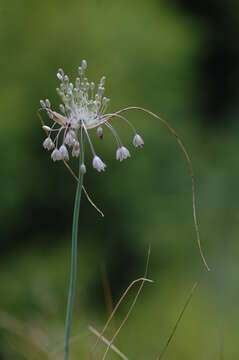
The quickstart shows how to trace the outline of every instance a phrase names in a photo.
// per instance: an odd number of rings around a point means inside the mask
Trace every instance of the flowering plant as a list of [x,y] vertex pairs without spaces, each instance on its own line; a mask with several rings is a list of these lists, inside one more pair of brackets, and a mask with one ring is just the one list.
[[[182,151],[186,159],[190,172],[192,184],[192,199],[193,215],[198,245],[202,259],[207,269],[209,270],[201,248],[200,238],[196,214],[195,202],[194,181],[191,159],[185,147],[178,134],[167,121],[150,111],[139,107],[130,106],[122,109],[116,112],[106,113],[109,103],[109,98],[103,96],[105,89],[105,75],[100,80],[97,87],[94,82],[90,82],[86,76],[87,63],[84,59],[81,65],[78,69],[78,76],[73,84],[63,70],[59,69],[57,73],[57,77],[60,82],[60,86],[56,90],[62,101],[59,107],[60,113],[52,109],[50,101],[48,99],[40,101],[41,109],[45,111],[50,119],[53,123],[51,126],[46,125],[41,117],[42,126],[47,135],[43,143],[44,148],[51,151],[51,157],[53,161],[63,161],[66,166],[77,180],[77,185],[74,208],[72,234],[72,252],[71,275],[68,299],[66,323],[66,327],[64,351],[64,359],[69,360],[69,353],[70,333],[72,318],[72,310],[76,285],[77,265],[77,252],[78,226],[82,188],[88,199],[97,210],[102,214],[90,198],[83,185],[83,179],[87,169],[85,162],[85,139],[89,143],[92,154],[92,166],[99,172],[105,171],[106,165],[96,153],[90,137],[90,130],[96,129],[98,137],[102,140],[105,127],[109,129],[113,135],[117,146],[116,153],[116,160],[122,161],[130,157],[130,152],[123,144],[118,134],[112,125],[112,121],[116,118],[127,123],[133,134],[133,138],[132,142],[134,147],[143,147],[144,141],[129,120],[122,114],[131,110],[138,110],[146,113],[161,122],[170,132],[176,140]],[[79,158],[78,178],[69,165],[70,150],[72,157]]]

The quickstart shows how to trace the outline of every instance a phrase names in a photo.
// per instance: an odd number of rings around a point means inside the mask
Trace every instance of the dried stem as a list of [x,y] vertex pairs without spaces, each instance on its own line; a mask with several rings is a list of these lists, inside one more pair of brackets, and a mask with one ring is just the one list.
[[169,345],[172,340],[174,335],[181,320],[185,311],[191,300],[195,290],[197,288],[198,284],[196,282],[193,286],[187,299],[182,310],[181,311],[177,320],[167,341],[160,354],[156,359],[157,360],[161,360],[167,349]]
[[[131,283],[124,292],[123,294],[117,303],[115,307],[107,321],[100,335],[102,337],[110,324],[117,310],[124,299],[130,290],[135,284],[139,282],[143,282],[147,281],[148,282],[152,282],[152,280],[147,279],[144,277],[140,278],[139,278],[131,282]],[[91,350],[89,354],[88,360],[91,360],[100,340],[100,336],[96,341]],[[145,274],[147,274],[148,268],[149,259],[150,255],[150,249],[149,247],[147,259],[146,268]],[[137,298],[139,294],[139,290],[136,295]],[[141,292],[141,288],[140,286],[140,290]]]
[[116,346],[111,344],[111,346],[110,344],[110,343],[105,337],[101,336],[99,332],[91,326],[88,326],[88,329],[95,335],[102,340],[105,344],[109,345],[110,345],[110,347],[110,348],[124,360],[128,360],[128,359]]
[[[122,322],[117,330],[109,343],[107,348],[102,359],[105,360],[106,357],[108,352],[114,341],[118,335],[124,325],[128,319],[136,303],[142,289],[146,280],[143,280],[136,294],[132,304],[131,304],[130,308]],[[148,271],[149,260],[150,256],[151,248],[149,247],[147,258],[146,267],[144,277],[146,279]]]
[[[129,291],[136,283],[144,281],[151,282],[152,282],[152,280],[144,278],[139,278],[135,280],[131,282],[131,283],[125,291],[116,305],[114,309],[106,323],[101,333],[100,332],[100,337],[102,337],[110,324],[118,308],[126,296]],[[91,360],[94,352],[95,352],[96,349],[100,340],[100,338],[98,338],[91,350],[89,354],[88,360]]]
[[[87,199],[90,203],[101,216],[104,217],[104,213],[99,209],[90,197],[84,185],[83,184],[82,189]],[[69,164],[66,160],[63,160],[64,165],[65,165],[75,180],[78,182],[78,178],[77,176],[72,169]]]
[[[197,241],[201,257],[207,270],[210,271],[210,269],[206,261],[201,245],[200,234],[199,229],[196,212],[195,197],[195,183],[191,159],[179,135],[178,134],[168,122],[154,113],[146,109],[140,107],[130,106],[120,110],[115,113],[116,115],[129,110],[137,110],[142,111],[157,119],[169,130],[172,135],[176,140],[184,155],[186,159],[188,166],[191,178],[192,190],[192,200],[193,216],[195,229],[196,233]],[[109,115],[113,117],[112,113]]]

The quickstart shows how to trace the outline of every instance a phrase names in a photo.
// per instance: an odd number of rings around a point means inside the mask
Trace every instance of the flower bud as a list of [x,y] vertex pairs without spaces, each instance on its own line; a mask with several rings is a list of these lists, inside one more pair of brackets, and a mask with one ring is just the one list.
[[82,69],[85,70],[86,70],[87,66],[87,61],[86,60],[82,60]]
[[100,125],[97,129],[97,135],[102,141],[103,137],[103,129]]
[[43,143],[43,147],[48,150],[50,150],[54,148],[54,144],[50,137],[47,137],[44,141]]
[[44,101],[42,100],[40,100],[40,105],[42,109],[45,109],[46,107],[46,105]]
[[95,168],[98,172],[105,171],[105,169],[106,165],[103,162],[96,154],[93,159],[92,166],[93,164],[93,168]]
[[67,160],[69,160],[69,156],[68,151],[65,145],[63,144],[62,144],[59,149],[60,153],[61,153],[62,159]]
[[86,167],[84,163],[80,165],[80,172],[84,175],[86,172]]
[[54,162],[57,161],[62,160],[62,156],[60,151],[58,149],[54,149],[56,150],[52,150],[54,151],[52,152],[51,157]]
[[122,146],[121,147],[117,149],[116,154],[116,159],[120,161],[120,162],[129,157],[130,157],[130,153],[128,149],[126,147]]
[[144,144],[144,142],[142,138],[139,134],[136,133],[133,139],[133,145],[136,147],[142,147]]
[[51,131],[51,128],[48,126],[44,125],[42,126],[43,130],[47,131]]
[[74,143],[72,151],[72,156],[75,157],[79,157],[80,153],[79,141],[78,143],[78,141],[74,141]]

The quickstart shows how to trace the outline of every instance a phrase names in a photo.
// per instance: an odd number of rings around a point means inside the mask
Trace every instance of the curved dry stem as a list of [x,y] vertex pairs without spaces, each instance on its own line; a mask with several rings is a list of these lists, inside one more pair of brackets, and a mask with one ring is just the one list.
[[[90,197],[84,185],[83,186],[82,188],[85,195],[87,199],[90,203],[101,216],[104,217],[104,213],[100,210]],[[72,169],[66,160],[63,160],[64,165],[65,165],[70,172],[73,177],[76,181],[77,182],[78,182],[78,178],[77,176]]]
[[192,288],[188,297],[185,303],[173,328],[171,333],[168,338],[166,343],[161,352],[157,358],[156,360],[161,360],[166,351],[174,335],[181,320],[185,311],[189,304],[198,285],[199,284],[195,283]]
[[88,360],[91,360],[94,353],[97,347],[99,342],[110,324],[118,308],[130,290],[136,283],[144,281],[151,282],[152,282],[152,280],[144,278],[138,278],[131,282],[131,283],[127,288],[116,305],[114,309],[106,323],[101,333],[100,332],[100,336],[95,343],[91,350],[89,354]]
[[[92,333],[98,337],[100,337],[103,342],[107,345],[109,345],[110,343],[105,337],[101,336],[99,332],[91,326],[88,326],[88,328]],[[111,344],[110,346],[111,349],[124,360],[128,360],[128,359],[116,346]]]
[[131,304],[130,308],[122,322],[109,343],[105,352],[102,360],[105,360],[106,357],[108,352],[117,336],[128,319],[136,303],[142,289],[146,280],[148,271],[149,261],[150,256],[151,248],[149,247],[147,258],[146,267],[144,276],[145,280],[143,280],[136,294],[132,304]]
[[[97,206],[93,201],[89,195],[84,185],[83,185],[82,189],[87,199],[90,203],[101,216],[104,217],[104,214]],[[72,169],[69,164],[66,160],[63,160],[63,162],[64,164],[71,174],[76,181],[77,182],[78,182],[78,178],[77,176]],[[43,127],[45,124],[45,123],[41,115],[38,110],[37,114],[39,118],[42,125]],[[48,135],[47,129],[43,131]]]
[[170,124],[164,119],[160,117],[154,113],[146,109],[139,107],[133,106],[129,106],[118,111],[114,114],[119,114],[123,112],[125,112],[129,110],[137,110],[142,111],[155,118],[161,122],[170,132],[177,142],[185,157],[189,170],[191,178],[192,190],[192,203],[193,213],[194,225],[196,233],[197,241],[200,254],[204,264],[207,270],[210,271],[210,269],[207,263],[202,249],[199,229],[197,217],[196,213],[195,196],[195,183],[191,159],[179,135],[178,134]]
[[117,310],[127,294],[134,285],[139,282],[143,282],[147,281],[148,282],[152,282],[152,280],[141,277],[131,282],[131,283],[124,292],[120,299],[116,305],[113,311],[107,321],[103,329],[100,334],[100,335],[93,346],[89,354],[88,359],[89,360],[91,360],[94,353],[102,337],[110,324]]
[[[104,334],[111,322],[117,310],[129,291],[136,283],[142,281],[143,283],[146,281],[151,282],[153,281],[145,278],[147,277],[143,276],[145,277],[139,278],[137,279],[131,282],[131,283],[124,292],[115,307],[108,319],[100,335],[100,336],[95,343],[90,352],[88,359],[91,360],[94,352],[101,338]],[[145,274],[144,275],[147,275],[148,269],[149,259],[150,257],[151,247],[149,247],[147,258]],[[138,294],[139,290],[136,295],[138,298]]]

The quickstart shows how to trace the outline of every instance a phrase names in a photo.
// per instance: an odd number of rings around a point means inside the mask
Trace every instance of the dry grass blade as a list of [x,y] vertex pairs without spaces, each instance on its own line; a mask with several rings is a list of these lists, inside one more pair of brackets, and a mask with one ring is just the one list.
[[[138,278],[130,283],[130,284],[125,291],[116,305],[114,309],[106,323],[100,335],[101,337],[104,334],[111,322],[118,308],[126,296],[127,294],[134,285],[139,282],[148,282],[152,283],[153,281],[149,279],[143,278]],[[88,359],[91,360],[93,355],[100,340],[100,338],[99,338],[94,345],[90,351]]]
[[[100,336],[96,341],[91,350],[89,354],[88,360],[91,360],[96,349],[98,345],[101,338],[104,334],[111,322],[117,310],[129,291],[135,284],[139,282],[143,282],[147,281],[148,282],[152,282],[152,280],[147,279],[144,277],[140,278],[139,278],[131,282],[131,283],[124,292],[114,308],[103,329],[100,334]],[[145,274],[147,274],[149,261],[150,253],[150,249],[149,247],[147,259],[146,268]],[[136,295],[137,296],[138,292]]]
[[128,360],[128,359],[116,346],[111,344],[111,345],[110,344],[110,343],[105,337],[101,336],[99,332],[91,326],[88,326],[88,329],[99,338],[103,341],[106,345],[110,345],[110,347],[110,348],[124,360]]
[[161,360],[167,349],[169,345],[172,340],[175,333],[182,318],[185,311],[191,300],[193,296],[194,292],[198,285],[199,284],[195,283],[192,288],[188,297],[181,312],[180,313],[179,317],[178,317],[176,322],[168,339],[160,354],[156,359],[157,360]]
[[[124,325],[128,319],[135,305],[144,285],[145,281],[142,281],[142,282],[136,294],[132,304],[131,304],[130,308],[122,322],[112,338],[104,354],[103,359],[104,360],[106,360],[105,359],[110,348],[116,338]],[[145,278],[147,277],[149,261],[150,256],[151,248],[149,247],[147,259],[145,272],[144,277]]]
[[[104,213],[99,209],[90,197],[84,186],[83,187],[83,191],[87,199],[90,203],[101,216],[104,217]],[[77,176],[70,166],[66,160],[63,160],[63,162],[64,164],[71,174],[76,181],[77,182],[78,182],[78,178]],[[42,125],[43,127],[45,124],[45,123],[41,115],[38,110],[37,114],[39,118]],[[47,130],[44,130],[46,134],[47,136],[48,134]]]
[[[104,213],[99,209],[90,197],[84,185],[83,188],[82,186],[83,190],[83,191],[87,199],[90,203],[101,216],[104,217]],[[78,182],[78,178],[76,174],[74,172],[70,166],[67,161],[63,160],[64,165],[65,165],[72,175],[74,179]]]
[[[197,239],[197,241],[201,257],[207,270],[210,271],[210,269],[207,263],[202,250],[199,230],[196,212],[195,197],[195,183],[191,159],[179,135],[178,134],[168,122],[154,113],[146,109],[139,107],[127,107],[125,108],[120,110],[115,113],[116,115],[129,110],[137,110],[142,111],[155,118],[161,122],[170,132],[177,142],[184,155],[187,162],[191,178],[192,190],[192,201],[193,215],[194,223]],[[113,117],[114,115],[110,116]]]

